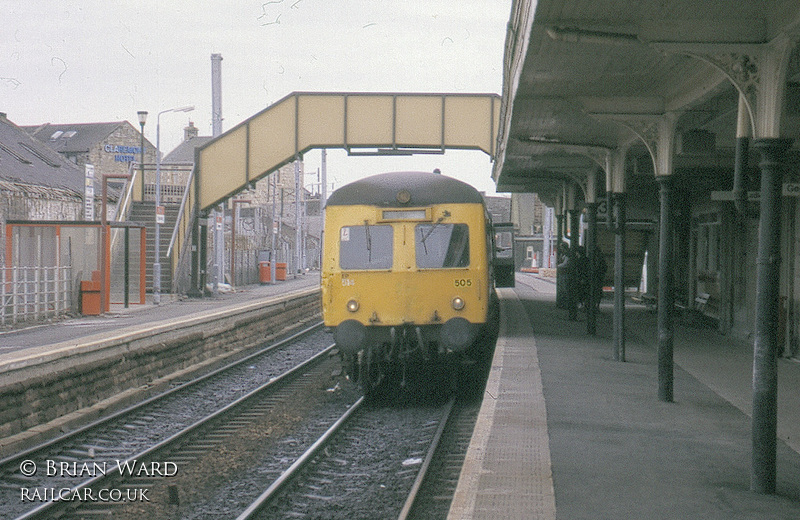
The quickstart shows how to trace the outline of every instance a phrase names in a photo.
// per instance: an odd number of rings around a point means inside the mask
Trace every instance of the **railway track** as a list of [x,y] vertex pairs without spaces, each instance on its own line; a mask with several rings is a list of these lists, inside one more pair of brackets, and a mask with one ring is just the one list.
[[458,482],[466,453],[468,449],[481,405],[481,398],[475,397],[459,401],[454,408],[439,442],[439,447],[432,458],[425,474],[425,478],[413,502],[408,508],[406,518],[417,520],[439,520],[447,517]]
[[359,400],[294,463],[290,469],[277,480],[240,515],[237,520],[276,518],[324,518],[328,519],[391,518],[408,519],[454,407],[454,399],[442,406],[424,406],[401,408],[375,408]]
[[[168,462],[161,454],[166,446],[174,446],[205,425],[222,423],[224,417],[238,412],[218,433],[220,439],[234,429],[244,427],[258,411],[242,405],[289,376],[284,373],[302,374],[311,360],[324,361],[332,348],[327,334],[317,325],[231,364],[81,429],[37,447],[0,461],[0,509],[3,518],[54,518],[66,507],[107,505],[149,500],[144,487],[148,478],[166,479],[186,460],[183,454]],[[125,487],[117,487],[120,475],[127,477]],[[190,448],[184,455],[192,457]],[[98,494],[107,489],[105,497]]]

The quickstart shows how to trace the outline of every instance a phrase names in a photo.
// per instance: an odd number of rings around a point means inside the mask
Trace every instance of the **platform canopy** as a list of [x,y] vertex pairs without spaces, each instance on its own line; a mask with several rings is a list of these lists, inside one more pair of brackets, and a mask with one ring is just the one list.
[[313,148],[343,148],[353,155],[382,154],[443,153],[445,149],[480,149],[494,159],[498,132],[500,97],[495,94],[344,93],[305,93],[291,94],[196,150],[196,198],[199,210],[207,210]]
[[[513,5],[507,37],[504,86],[498,155],[493,172],[498,191],[535,192],[556,195],[566,182],[601,166],[609,151],[631,146],[630,150],[643,159],[628,167],[652,177],[655,169],[648,150],[652,122],[668,113],[677,118],[676,167],[732,167],[739,93],[745,97],[755,137],[775,137],[780,129],[757,99],[757,90],[770,88],[773,74],[770,54],[775,48],[796,42],[800,24],[800,3],[788,0],[741,0],[632,2],[628,0],[516,0]],[[689,132],[711,139],[701,155],[679,140]],[[800,65],[789,61],[787,83],[796,85],[800,77]]]

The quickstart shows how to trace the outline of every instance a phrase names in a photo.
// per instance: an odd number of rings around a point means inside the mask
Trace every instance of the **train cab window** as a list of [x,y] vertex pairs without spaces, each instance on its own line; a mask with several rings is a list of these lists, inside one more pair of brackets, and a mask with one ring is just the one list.
[[340,268],[345,269],[359,270],[380,269],[391,269],[393,258],[393,229],[391,225],[344,226],[340,230],[340,248],[339,252],[340,260]]
[[415,231],[416,251],[416,264],[418,268],[424,269],[468,267],[470,262],[469,253],[469,227],[465,224],[449,224],[435,223],[433,224],[418,224]]

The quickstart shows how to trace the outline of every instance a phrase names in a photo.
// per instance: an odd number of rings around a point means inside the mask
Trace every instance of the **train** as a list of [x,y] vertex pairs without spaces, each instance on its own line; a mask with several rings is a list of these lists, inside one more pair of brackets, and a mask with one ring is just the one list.
[[499,303],[495,287],[513,285],[513,263],[496,260],[495,229],[481,193],[465,182],[434,172],[393,172],[370,176],[336,189],[327,200],[324,211],[325,227],[322,250],[321,303],[324,325],[332,330],[347,376],[360,385],[367,397],[382,398],[424,385],[441,390],[458,389],[459,381],[472,381],[477,368],[490,361],[499,320]]

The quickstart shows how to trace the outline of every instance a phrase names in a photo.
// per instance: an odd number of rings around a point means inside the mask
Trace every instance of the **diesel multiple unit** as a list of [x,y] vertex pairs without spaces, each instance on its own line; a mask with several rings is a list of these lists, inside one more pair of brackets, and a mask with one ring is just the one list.
[[493,259],[495,250],[492,225],[481,194],[466,183],[435,173],[399,172],[377,175],[354,182],[335,191],[326,202],[322,268],[322,306],[325,325],[334,329],[335,339],[350,376],[361,384],[367,394],[385,393],[391,387],[422,379],[438,384],[435,375],[448,372],[441,368],[484,357],[493,346],[490,339],[498,317]]

